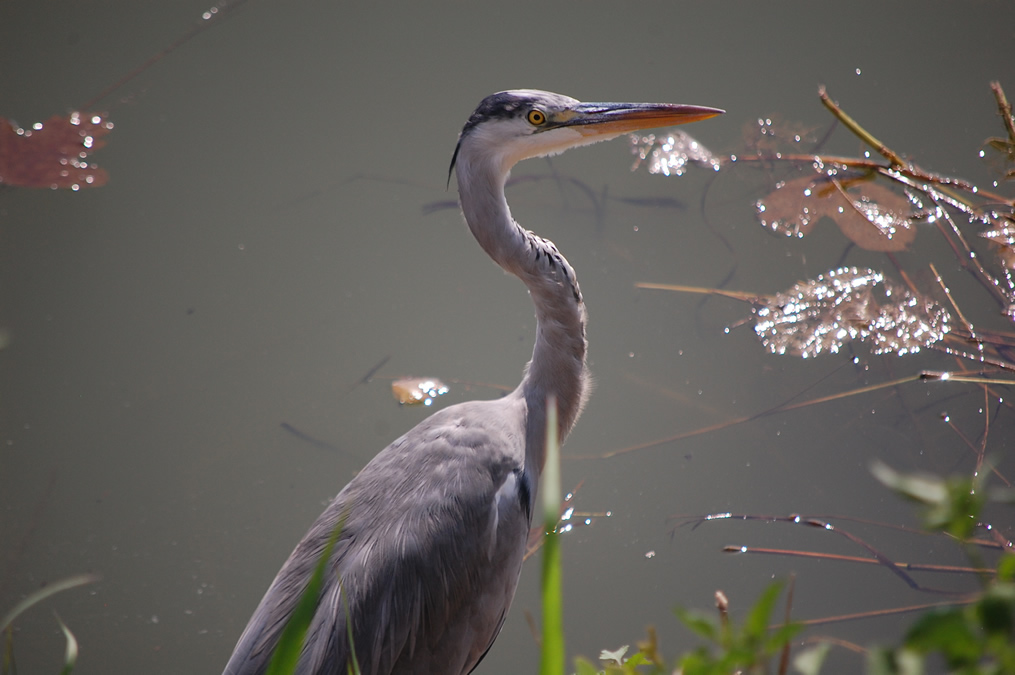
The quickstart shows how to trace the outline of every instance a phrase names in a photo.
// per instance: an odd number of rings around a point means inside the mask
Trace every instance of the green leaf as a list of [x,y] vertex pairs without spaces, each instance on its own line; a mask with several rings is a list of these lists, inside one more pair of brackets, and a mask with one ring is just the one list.
[[920,675],[924,674],[923,660],[919,653],[906,649],[902,649],[895,651],[883,648],[873,648],[868,651],[867,658],[867,667],[866,671],[868,675]]
[[997,576],[999,581],[1011,581],[1015,580],[1015,555],[1006,552],[999,561],[997,569]]
[[799,633],[803,630],[804,626],[800,624],[791,623],[781,625],[773,632],[769,635],[766,643],[766,647],[770,653],[774,653],[780,650]]
[[743,632],[744,638],[754,642],[761,642],[767,633],[770,617],[777,601],[783,585],[777,582],[768,586],[751,609],[744,623]]
[[878,460],[871,464],[871,471],[878,480],[901,495],[924,505],[924,526],[930,530],[943,531],[963,540],[973,535],[977,525],[977,520],[985,502],[987,492],[983,486],[985,472],[972,479],[962,477],[945,480],[930,476],[907,475],[897,472]]
[[705,651],[701,649],[697,649],[684,655],[679,662],[680,666],[678,671],[684,675],[705,675],[715,672],[716,669],[712,667],[711,661]]
[[975,628],[960,609],[950,608],[931,611],[923,615],[910,627],[905,641],[906,647],[925,653],[940,651],[951,668],[971,666],[977,662],[982,652],[979,641],[974,633]]
[[580,657],[575,660],[576,671],[576,675],[600,675],[600,671],[593,664],[586,660]]
[[624,661],[624,665],[630,668],[651,663],[651,662],[644,652],[638,651],[629,657]]
[[975,605],[975,612],[984,631],[991,635],[996,634],[1007,636],[1012,634],[1015,627],[1015,619],[1013,619],[1013,609],[1015,609],[1015,584],[1000,582],[991,586]]
[[677,607],[674,611],[680,621],[693,632],[710,641],[718,643],[719,639],[719,631],[714,619],[709,615],[703,613],[697,610],[689,610]]
[[874,477],[887,487],[900,494],[910,499],[926,505],[940,505],[945,503],[948,498],[948,491],[944,481],[936,477],[907,475],[898,472],[879,460],[875,460],[871,465],[870,470]]
[[815,646],[798,653],[793,659],[793,666],[803,675],[818,675],[820,671],[831,645],[830,643],[822,642]]

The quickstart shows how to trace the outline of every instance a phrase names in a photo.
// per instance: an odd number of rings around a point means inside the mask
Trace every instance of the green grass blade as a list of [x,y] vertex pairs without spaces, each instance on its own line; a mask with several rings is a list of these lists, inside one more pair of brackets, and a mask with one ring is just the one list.
[[61,675],[70,675],[76,663],[78,655],[78,644],[76,638],[59,616],[55,614],[56,618],[63,633],[66,639],[66,647],[65,652],[64,665],[61,671]]
[[99,577],[93,574],[81,574],[54,582],[32,593],[10,610],[0,622],[0,632],[6,630],[21,613],[57,593],[77,587],[98,581]]
[[344,515],[336,527],[319,558],[313,574],[284,630],[274,651],[266,675],[290,675],[295,672],[307,632],[317,609],[320,593],[333,549],[345,524]]
[[542,479],[543,507],[546,537],[543,550],[542,586],[543,632],[540,675],[563,675],[565,667],[565,653],[563,625],[561,553],[558,535],[555,530],[561,501],[561,483],[556,400],[551,396],[547,402],[547,421],[546,456]]
[[348,605],[348,596],[343,592],[342,596],[344,611],[346,619],[346,624],[347,636],[352,662],[347,665],[347,675],[361,675],[361,671],[358,662],[352,630],[352,621]]

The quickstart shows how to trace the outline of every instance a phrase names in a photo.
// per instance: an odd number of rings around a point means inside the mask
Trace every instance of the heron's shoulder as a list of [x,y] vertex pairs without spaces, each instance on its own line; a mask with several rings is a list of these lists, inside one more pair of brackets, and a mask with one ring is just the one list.
[[403,457],[408,461],[425,463],[431,458],[436,460],[457,458],[461,462],[500,462],[507,458],[524,461],[525,427],[525,412],[524,401],[506,398],[492,401],[472,401],[451,406],[433,414],[395,441],[379,455],[395,461]]
[[380,507],[391,508],[400,504],[411,505],[416,509],[423,504],[438,504],[453,494],[457,503],[487,503],[512,472],[522,469],[525,459],[525,435],[524,412],[519,412],[519,405],[504,398],[495,401],[463,403],[438,411],[386,447],[366,465],[339,495],[339,501],[359,504],[361,512],[370,512],[374,501]]

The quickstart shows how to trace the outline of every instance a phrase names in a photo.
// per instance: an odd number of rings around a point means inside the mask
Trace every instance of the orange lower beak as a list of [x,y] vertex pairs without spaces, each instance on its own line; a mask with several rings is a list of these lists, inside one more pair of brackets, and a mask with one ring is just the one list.
[[710,107],[676,104],[636,103],[584,103],[575,108],[568,118],[559,120],[553,127],[566,127],[571,128],[585,136],[614,135],[645,129],[672,126],[707,119],[724,113],[724,110]]

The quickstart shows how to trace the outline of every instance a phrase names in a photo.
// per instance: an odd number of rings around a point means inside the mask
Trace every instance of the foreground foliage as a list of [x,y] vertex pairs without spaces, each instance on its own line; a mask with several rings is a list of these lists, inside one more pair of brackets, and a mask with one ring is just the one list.
[[[791,663],[794,671],[808,675],[822,672],[825,657],[833,644],[820,642],[795,654],[791,661],[790,650],[802,627],[787,621],[773,629],[772,617],[782,585],[776,583],[765,590],[739,626],[729,618],[725,598],[717,592],[718,616],[680,608],[674,611],[684,625],[703,640],[703,644],[679,656],[670,665],[661,654],[654,629],[629,657],[627,646],[601,653],[599,666],[579,657],[575,663],[577,675],[618,675],[678,673],[682,675],[716,675],[732,673],[787,673]],[[893,647],[872,647],[866,651],[866,671],[872,675],[917,675],[938,670],[928,664],[945,664],[949,673],[996,675],[1015,672],[1015,555],[1009,550],[1001,555],[992,574],[982,577],[982,590],[974,596],[923,614],[911,625],[901,645]],[[980,513],[987,502],[1012,502],[1012,491],[987,491],[982,479],[941,479],[920,475],[904,475],[880,464],[872,468],[876,477],[894,492],[918,503],[926,530],[951,534],[975,564],[981,564],[980,555],[971,540],[979,523]]]

